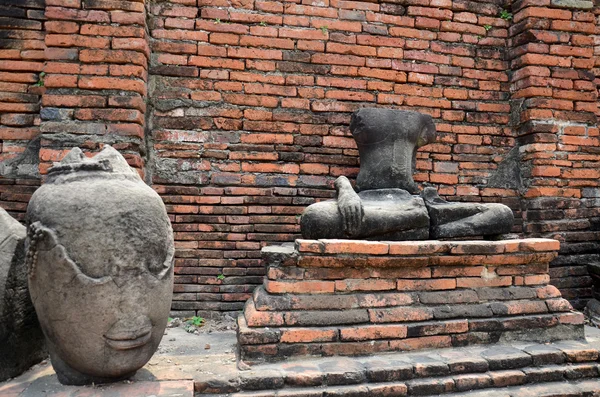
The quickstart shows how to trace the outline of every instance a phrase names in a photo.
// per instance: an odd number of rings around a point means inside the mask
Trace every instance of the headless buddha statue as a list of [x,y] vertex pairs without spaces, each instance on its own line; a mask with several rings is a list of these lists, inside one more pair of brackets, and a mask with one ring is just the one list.
[[417,148],[435,141],[436,134],[435,125],[431,117],[417,112],[372,108],[365,108],[357,111],[352,115],[350,129],[357,144],[360,158],[360,169],[356,181],[356,192],[346,177],[342,176],[335,181],[337,199],[311,204],[304,212],[301,219],[301,231],[304,238],[344,238],[378,240],[416,240],[497,235],[510,232],[514,219],[512,211],[503,204],[451,203],[440,198],[434,188],[426,188],[421,194],[412,176],[415,166]]

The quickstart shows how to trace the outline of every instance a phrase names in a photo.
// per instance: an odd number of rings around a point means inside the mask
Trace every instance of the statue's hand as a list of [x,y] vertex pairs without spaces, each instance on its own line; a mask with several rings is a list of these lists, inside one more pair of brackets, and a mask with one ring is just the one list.
[[361,225],[364,212],[362,202],[357,193],[355,192],[347,178],[343,177],[339,177],[335,184],[338,194],[337,200],[338,202],[338,209],[342,218],[342,221],[344,232],[350,236],[356,236],[360,230]]

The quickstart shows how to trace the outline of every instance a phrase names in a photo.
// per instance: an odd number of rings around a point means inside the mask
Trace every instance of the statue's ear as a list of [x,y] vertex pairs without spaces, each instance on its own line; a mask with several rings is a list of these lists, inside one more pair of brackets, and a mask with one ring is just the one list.
[[[43,278],[39,282],[47,283],[58,288],[60,283],[69,283],[77,278],[81,282],[88,284],[100,284],[110,280],[110,276],[95,278],[86,275],[82,271],[79,265],[70,258],[64,246],[58,242],[58,238],[55,231],[42,225],[41,222],[33,222],[28,229],[28,235],[26,247],[27,253],[26,262],[30,279]],[[39,269],[38,260],[40,255],[44,255],[44,263],[51,264],[51,268]]]

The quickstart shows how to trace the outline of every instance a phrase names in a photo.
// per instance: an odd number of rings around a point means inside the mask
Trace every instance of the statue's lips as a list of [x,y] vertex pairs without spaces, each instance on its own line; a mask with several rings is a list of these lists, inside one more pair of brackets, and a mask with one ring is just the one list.
[[151,337],[151,328],[136,333],[128,332],[124,332],[120,334],[112,334],[104,336],[107,344],[112,348],[116,350],[125,350],[134,349],[146,345],[150,341]]

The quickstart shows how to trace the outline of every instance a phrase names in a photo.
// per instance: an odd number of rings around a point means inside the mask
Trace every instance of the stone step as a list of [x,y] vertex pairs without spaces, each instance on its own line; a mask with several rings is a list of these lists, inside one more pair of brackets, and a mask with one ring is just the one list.
[[403,383],[391,383],[339,386],[320,388],[319,387],[262,391],[253,391],[224,394],[202,395],[208,397],[385,397],[420,396],[471,397],[600,397],[600,379],[563,380],[554,382],[547,382],[535,384],[528,384],[490,389],[461,392],[446,392],[443,388],[448,385],[442,378],[434,388],[428,385],[407,385]]
[[589,379],[587,380],[573,381],[551,382],[533,385],[519,386],[510,387],[498,389],[446,394],[445,397],[596,397],[600,396],[600,380],[596,379]]
[[209,379],[195,380],[196,393],[236,397],[299,396],[319,397],[332,396],[424,396],[454,393],[480,389],[492,389],[518,385],[532,385],[540,383],[573,381],[588,378],[598,378],[600,374],[600,344],[577,341],[562,341],[548,344],[516,343],[429,350],[410,353],[394,353],[365,357],[337,357],[304,359],[275,364],[252,366],[251,370]]

